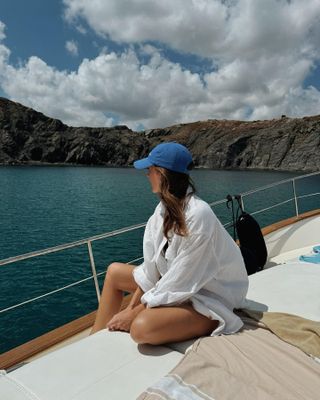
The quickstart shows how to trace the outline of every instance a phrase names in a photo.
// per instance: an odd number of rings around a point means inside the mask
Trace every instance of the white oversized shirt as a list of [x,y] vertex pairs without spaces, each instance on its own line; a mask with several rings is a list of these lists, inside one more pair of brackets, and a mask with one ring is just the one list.
[[218,327],[213,331],[212,335],[233,333],[239,330],[243,324],[240,318],[233,313],[233,309],[242,307],[244,302],[248,287],[248,278],[243,259],[239,248],[217,218],[208,204],[193,194],[189,200],[185,210],[185,216],[189,234],[185,237],[175,234],[171,236],[165,255],[162,251],[167,241],[163,232],[164,205],[160,202],[148,222],[145,230],[143,243],[144,263],[135,268],[133,273],[135,281],[144,292],[140,301],[148,307],[178,305],[190,301],[196,311],[212,319],[220,321]]

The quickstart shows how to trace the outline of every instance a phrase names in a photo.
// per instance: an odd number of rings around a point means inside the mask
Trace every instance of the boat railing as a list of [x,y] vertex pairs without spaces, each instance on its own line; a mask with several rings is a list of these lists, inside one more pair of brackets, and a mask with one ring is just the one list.
[[[92,242],[120,235],[132,231],[144,228],[147,223],[143,223],[134,225],[116,230],[73,242],[52,247],[0,260],[0,266],[6,265],[20,261],[37,257],[85,245],[87,246],[88,250],[92,275],[86,278],[38,296],[0,310],[0,314],[35,301],[53,294],[67,289],[93,279],[97,297],[99,303],[100,299],[100,291],[98,277],[106,273],[105,272],[97,273],[92,246]],[[292,187],[292,197],[276,204],[251,213],[253,215],[261,213],[290,202],[294,202],[296,217],[299,213],[298,200],[309,197],[320,195],[320,192],[316,192],[305,195],[297,196],[296,187],[296,181],[318,175],[320,172],[314,172],[289,179],[283,180],[261,187],[236,195],[232,196],[233,199],[240,199],[243,210],[245,209],[245,198],[259,192],[267,190],[284,184],[291,183]],[[226,204],[228,200],[223,199],[209,203],[212,208],[222,204]],[[133,260],[127,262],[133,264],[144,259],[140,257]],[[223,225],[227,228],[232,226],[233,222],[229,222]]]
[[[42,256],[72,248],[87,245],[92,275],[86,278],[44,294],[28,300],[0,310],[0,314],[26,304],[66,289],[92,279],[94,280],[95,287],[98,301],[100,301],[100,291],[98,279],[99,276],[104,274],[105,272],[97,274],[94,258],[92,247],[92,242],[116,236],[145,227],[146,223],[139,224],[119,229],[109,232],[73,242],[48,248],[4,259],[0,261],[0,266],[2,266],[20,261]],[[134,263],[141,260],[144,257],[139,257],[139,258],[129,261],[129,263]]]
[[293,197],[288,199],[284,201],[271,206],[252,213],[252,215],[258,214],[292,201],[294,201],[295,207],[295,212],[297,217],[299,215],[298,200],[304,198],[315,196],[320,194],[319,192],[312,193],[307,195],[297,196],[296,189],[296,181],[314,176],[319,175],[320,173],[319,171],[307,174],[306,174],[292,178],[283,180],[248,191],[243,193],[238,196],[240,196],[242,205],[244,210],[244,198],[253,194],[281,185],[292,182],[292,189]]

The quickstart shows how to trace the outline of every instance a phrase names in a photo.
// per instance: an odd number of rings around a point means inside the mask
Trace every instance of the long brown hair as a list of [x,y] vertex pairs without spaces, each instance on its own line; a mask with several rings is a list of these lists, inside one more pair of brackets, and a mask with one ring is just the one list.
[[[169,234],[170,231],[181,236],[188,236],[188,231],[185,218],[184,211],[188,198],[197,191],[189,175],[187,174],[176,172],[159,167],[155,167],[161,176],[160,193],[160,197],[165,207],[163,227],[164,234],[167,239],[170,239]],[[187,190],[190,186],[190,191]]]

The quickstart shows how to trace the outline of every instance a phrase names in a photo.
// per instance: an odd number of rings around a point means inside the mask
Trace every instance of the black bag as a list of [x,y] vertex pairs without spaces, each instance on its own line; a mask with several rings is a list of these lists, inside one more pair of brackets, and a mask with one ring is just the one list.
[[[239,245],[248,275],[250,275],[263,269],[264,266],[267,260],[267,250],[264,238],[262,234],[261,229],[257,221],[249,214],[245,212],[242,207],[241,199],[239,195],[234,196],[228,195],[227,198],[227,207],[230,208],[230,202],[232,211],[233,225],[234,233],[233,231],[234,241],[238,235]],[[233,200],[234,198],[237,202],[238,207],[236,219],[234,210]]]
[[258,223],[251,215],[247,213],[242,211],[241,215],[237,218],[235,226],[239,242],[239,246],[244,260],[248,275],[252,274],[258,271],[262,270],[267,260],[267,250],[263,235],[262,234],[261,229]]

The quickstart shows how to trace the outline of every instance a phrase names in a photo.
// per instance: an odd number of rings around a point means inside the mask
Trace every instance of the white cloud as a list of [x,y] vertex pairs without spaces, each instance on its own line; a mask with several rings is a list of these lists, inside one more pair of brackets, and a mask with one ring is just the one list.
[[[92,60],[84,59],[77,71],[69,73],[56,70],[37,57],[31,57],[24,66],[13,67],[6,63],[6,73],[0,78],[3,89],[14,99],[41,111],[50,116],[58,118],[71,125],[109,126],[114,123],[110,115],[118,115],[121,122],[135,129],[141,123],[147,128],[167,126],[176,123],[213,118],[246,119],[249,108],[254,110],[252,118],[266,118],[283,114],[292,115],[302,115],[313,114],[319,111],[320,93],[315,89],[290,88],[292,83],[290,77],[293,73],[286,78],[286,70],[280,79],[269,66],[275,65],[276,60],[267,60],[260,74],[269,74],[265,82],[257,80],[247,73],[247,65],[236,62],[204,76],[204,83],[198,74],[182,69],[180,65],[169,62],[153,49],[152,55],[148,63],[141,64],[137,55],[132,49],[121,54],[105,53]],[[308,67],[303,65],[295,71],[298,79]],[[277,60],[280,68],[282,60]]]
[[66,7],[65,15],[67,20],[74,22],[80,17],[84,18],[90,27],[100,35],[110,37],[113,41],[128,43],[139,43],[145,41],[159,41],[179,50],[196,53],[205,56],[219,49],[223,41],[225,21],[228,15],[228,7],[215,0],[199,0],[195,1],[189,0],[164,0],[160,1],[152,0],[125,0],[121,1],[115,0],[98,0],[90,2],[86,0],[63,0]]
[[86,35],[87,34],[87,30],[80,24],[81,25],[78,25],[75,27],[77,31],[83,35]]
[[0,40],[2,40],[6,38],[5,31],[6,26],[5,25],[1,20],[0,22]]
[[[164,59],[157,53],[150,60],[148,64],[141,65],[137,56],[131,49],[119,55],[112,53],[102,54],[93,60],[84,59],[79,67],[78,71],[70,73],[57,71],[37,57],[31,57],[25,65],[17,68],[7,65],[6,70],[1,79],[2,88],[14,99],[42,111],[48,115],[59,118],[72,125],[109,126],[113,121],[105,114],[117,114],[122,122],[134,127],[141,123],[148,127],[161,126],[180,121],[185,118],[185,109],[192,104],[198,105],[207,95],[198,75],[183,71],[179,65],[171,63]],[[195,114],[191,114],[187,120],[192,120]]]
[[74,40],[70,40],[66,42],[65,47],[70,54],[74,56],[77,56],[78,54],[78,44]]
[[319,55],[317,37],[320,31],[319,21],[320,9],[320,2],[316,0],[297,0],[293,1],[281,0],[229,0],[225,1],[217,0],[122,0],[96,0],[90,2],[86,0],[64,0],[66,18],[71,22],[84,19],[93,30],[102,36],[106,36],[117,42],[130,43],[137,43],[151,41],[157,41],[165,44],[174,49],[185,52],[220,60],[229,60],[238,57],[255,58],[259,56],[277,52],[283,52],[301,51],[307,35],[310,47],[309,52],[316,51]]
[[5,46],[1,43],[2,40],[6,38],[6,36],[4,32],[6,27],[4,23],[1,20],[0,22],[0,77],[1,75],[1,71],[2,73],[5,71],[10,55],[10,50]]
[[[320,92],[315,87],[303,88],[303,82],[320,59],[318,45],[320,38],[320,2],[316,0],[303,1],[269,0],[196,0],[155,1],[151,0],[109,1],[64,0],[67,18],[78,27],[82,17],[89,26],[102,36],[107,36],[113,40],[129,44],[119,53],[112,52],[106,47],[96,59],[83,59],[77,70],[72,72],[58,71],[35,56],[19,66],[11,66],[9,60],[10,50],[0,43],[0,62],[4,66],[0,72],[0,84],[9,97],[39,110],[72,125],[108,126],[114,123],[113,117],[132,128],[142,124],[147,128],[162,127],[176,123],[213,118],[242,119],[253,119],[279,117],[283,114],[290,116],[319,114]],[[195,73],[184,66],[165,58],[161,43],[179,51],[191,53],[211,59],[215,68],[204,74]],[[140,46],[130,46],[136,43]]]

